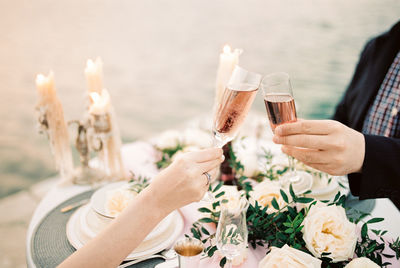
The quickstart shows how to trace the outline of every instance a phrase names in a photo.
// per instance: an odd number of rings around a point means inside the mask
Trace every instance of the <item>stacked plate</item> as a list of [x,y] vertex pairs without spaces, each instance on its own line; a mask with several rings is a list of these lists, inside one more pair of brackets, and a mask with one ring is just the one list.
[[[127,182],[119,182],[117,183],[113,183],[101,188],[94,193],[89,204],[82,207],[75,212],[68,221],[66,229],[67,237],[72,246],[77,249],[81,248],[85,244],[93,238],[105,228],[113,221],[114,217],[106,212],[107,193],[113,190],[124,186]],[[125,260],[129,260],[143,257],[157,253],[171,246],[181,233],[184,225],[183,219],[178,211],[174,211],[165,218],[150,232],[142,242]]]

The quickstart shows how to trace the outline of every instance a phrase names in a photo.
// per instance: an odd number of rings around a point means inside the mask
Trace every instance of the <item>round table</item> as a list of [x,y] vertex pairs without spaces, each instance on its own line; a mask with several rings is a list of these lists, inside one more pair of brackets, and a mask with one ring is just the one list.
[[[91,186],[82,186],[74,185],[63,187],[55,185],[43,198],[36,209],[31,220],[27,233],[26,254],[28,267],[36,267],[34,263],[31,248],[33,235],[37,227],[46,216],[51,211],[65,201],[79,194],[92,190]],[[152,146],[145,142],[141,141],[125,145],[122,147],[122,154],[124,159],[129,159],[129,163],[126,163],[127,168],[138,174],[146,175],[150,177],[157,173],[157,169],[151,165],[154,165],[154,155],[150,153]],[[390,237],[396,237],[400,236],[400,212],[389,199],[376,199],[374,208],[371,212],[371,217],[384,217],[385,221],[374,224],[374,229],[378,229],[387,230]],[[190,211],[196,210],[197,204],[192,204],[180,209],[185,219],[185,231],[187,231],[191,224],[197,218],[189,218],[196,215],[187,216],[191,213]],[[263,257],[263,252],[259,250],[258,252],[252,252],[252,256],[255,260]]]

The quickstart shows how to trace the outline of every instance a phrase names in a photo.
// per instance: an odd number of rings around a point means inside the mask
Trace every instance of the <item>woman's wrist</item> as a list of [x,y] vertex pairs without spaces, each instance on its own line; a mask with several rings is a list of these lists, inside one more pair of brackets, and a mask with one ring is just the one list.
[[159,218],[160,219],[162,219],[168,215],[173,210],[166,206],[165,202],[162,201],[162,195],[158,192],[157,185],[151,184],[147,187],[147,188],[140,193],[141,202],[145,208],[153,212],[155,216]]

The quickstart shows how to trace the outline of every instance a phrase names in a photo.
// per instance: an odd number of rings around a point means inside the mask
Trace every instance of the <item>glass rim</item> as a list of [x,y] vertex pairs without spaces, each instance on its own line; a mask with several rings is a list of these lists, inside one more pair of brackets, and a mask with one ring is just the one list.
[[250,202],[246,197],[242,196],[243,197],[240,197],[238,206],[233,208],[232,208],[226,205],[222,205],[221,207],[221,211],[223,210],[229,212],[246,211],[248,208],[250,204]]
[[236,64],[233,70],[230,78],[226,86],[232,86],[238,84],[238,81],[232,81],[235,80],[234,76],[239,74],[240,73],[244,74],[245,75],[241,78],[245,77],[251,80],[251,83],[250,81],[244,82],[239,82],[239,84],[241,83],[254,84],[256,87],[257,85],[257,91],[259,87],[263,78],[262,75],[256,72],[253,72],[246,69],[237,64]]
[[[264,76],[261,81],[261,86],[265,84],[267,84],[266,80],[271,78],[272,77],[279,77],[286,78],[290,83],[290,75],[288,73],[284,72],[273,72],[275,73],[271,73]],[[272,86],[273,86],[281,84],[283,82],[277,82],[279,83],[269,84],[267,85]]]
[[270,73],[268,74],[263,77],[263,81],[265,78],[273,77],[271,76],[281,75],[285,76],[290,79],[290,77],[288,73],[287,72],[279,71],[280,72],[276,72]]

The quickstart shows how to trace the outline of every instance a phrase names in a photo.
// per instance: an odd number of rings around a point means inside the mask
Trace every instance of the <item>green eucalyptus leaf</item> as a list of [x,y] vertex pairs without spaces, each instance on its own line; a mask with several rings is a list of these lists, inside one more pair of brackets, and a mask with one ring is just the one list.
[[217,192],[224,184],[224,183],[222,180],[221,183],[220,181],[212,191],[213,192]]
[[199,219],[199,222],[207,223],[211,223],[215,221],[214,220],[210,218],[203,218]]
[[214,197],[217,198],[218,198],[224,195],[226,193],[223,191],[219,193]]
[[367,236],[368,229],[367,224],[363,224],[362,227],[361,232],[361,236],[362,238],[366,238]]
[[205,207],[202,207],[197,210],[200,212],[205,213],[209,213],[213,212],[209,209]]
[[373,218],[369,220],[368,219],[367,224],[370,224],[380,222],[384,220],[384,218]]
[[315,200],[312,198],[302,197],[298,197],[296,200],[296,202],[301,203],[309,203]]
[[219,262],[220,267],[224,267],[226,263],[227,260],[226,257],[223,257],[220,262],[220,264]]
[[214,246],[212,247],[208,250],[207,255],[210,257],[212,257],[217,249],[217,248],[218,247]]
[[205,228],[203,227],[201,227],[201,231],[206,235],[210,235],[209,231]]
[[277,210],[279,210],[279,205],[275,197],[274,197],[271,202],[272,206]]
[[288,197],[286,193],[281,189],[280,188],[280,192],[283,199],[286,203],[289,203]]

